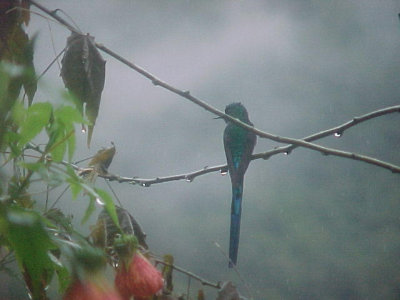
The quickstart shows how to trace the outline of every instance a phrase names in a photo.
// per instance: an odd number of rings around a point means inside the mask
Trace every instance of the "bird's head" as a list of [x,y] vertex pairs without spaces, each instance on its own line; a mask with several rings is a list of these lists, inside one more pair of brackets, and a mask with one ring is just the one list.
[[226,106],[225,110],[225,114],[232,116],[234,118],[238,119],[243,122],[246,122],[246,124],[249,120],[248,113],[246,109],[240,102],[235,102],[237,103],[232,103]]

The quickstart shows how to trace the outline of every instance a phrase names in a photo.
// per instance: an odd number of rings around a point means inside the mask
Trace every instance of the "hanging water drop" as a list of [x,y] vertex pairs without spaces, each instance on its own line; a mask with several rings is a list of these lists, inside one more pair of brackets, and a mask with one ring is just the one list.
[[335,132],[334,135],[336,137],[341,137],[342,136],[342,132]]
[[228,171],[225,169],[221,169],[220,174],[223,176],[227,175]]
[[99,205],[103,206],[106,204],[101,200],[103,199],[101,199],[97,197],[96,196],[96,201]]

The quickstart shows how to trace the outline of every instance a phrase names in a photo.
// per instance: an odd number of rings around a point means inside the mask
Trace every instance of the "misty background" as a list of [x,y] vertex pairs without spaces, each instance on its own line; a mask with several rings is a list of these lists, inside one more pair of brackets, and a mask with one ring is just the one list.
[[[146,1],[106,0],[83,1],[37,0],[51,10],[60,8],[59,15],[72,18],[82,31],[95,36],[96,40],[170,84],[191,94],[222,110],[231,102],[243,102],[255,127],[277,135],[299,138],[339,125],[355,117],[383,107],[399,104],[400,84],[400,3],[396,1],[240,1],[150,0]],[[245,297],[257,299],[398,299],[400,294],[400,175],[365,163],[329,156],[305,149],[297,149],[290,155],[276,155],[267,160],[254,160],[246,172],[238,263],[241,278],[230,268],[223,252],[228,252],[231,190],[229,177],[214,173],[198,177],[191,183],[183,181],[156,184],[146,188],[135,185],[111,183],[122,203],[141,224],[147,235],[147,243],[153,252],[160,255],[171,253],[177,265],[213,282],[232,280]],[[117,153],[108,171],[123,176],[149,178],[185,173],[225,163],[222,135],[225,124],[198,106],[159,87],[103,52],[106,62],[106,81],[90,150],[86,148],[86,137],[78,132],[76,161],[91,156],[102,147],[109,147],[111,140],[116,144]],[[341,138],[329,137],[316,142],[322,145],[372,156],[399,165],[400,160],[399,114],[391,114],[361,124],[346,131]],[[69,30],[32,13],[28,33],[38,34],[35,51],[35,66],[39,74],[65,46]],[[43,78],[34,101],[59,102],[64,89],[58,65],[54,65]],[[72,203],[68,192],[62,199],[60,207],[74,216],[75,224],[80,224],[88,200],[82,197]],[[175,273],[175,292],[186,293],[187,278]],[[259,138],[255,153],[269,150],[279,144]],[[205,288],[206,300],[215,298],[216,290]],[[97,217],[97,212],[82,229],[86,234]],[[199,285],[192,280],[191,297],[195,298]],[[10,295],[17,295],[13,284],[8,284]],[[51,194],[53,200],[62,192],[62,187]],[[107,190],[105,183],[99,178],[97,185]],[[8,283],[3,281],[3,291]]]

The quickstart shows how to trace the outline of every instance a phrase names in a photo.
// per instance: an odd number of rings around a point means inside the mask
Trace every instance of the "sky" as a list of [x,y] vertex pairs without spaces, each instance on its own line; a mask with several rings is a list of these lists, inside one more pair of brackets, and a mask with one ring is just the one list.
[[[342,124],[356,116],[399,103],[400,85],[400,24],[398,16],[400,5],[398,1],[237,1],[151,0],[81,1],[39,0],[50,10],[58,8],[60,16],[75,23],[82,32],[89,33],[100,43],[176,88],[190,91],[192,95],[221,110],[230,102],[243,102],[256,128],[276,135],[299,138]],[[254,160],[246,173],[238,265],[239,275],[227,267],[230,203],[230,179],[215,172],[199,177],[190,183],[183,181],[158,184],[146,188],[125,183],[112,185],[122,203],[143,226],[150,249],[157,254],[173,253],[176,264],[211,281],[233,281],[245,297],[257,299],[315,299],[364,298],[379,295],[394,296],[398,285],[393,278],[400,278],[399,263],[395,258],[400,247],[398,211],[399,175],[364,163],[320,154],[307,149],[297,149],[290,155],[278,155],[266,160]],[[106,65],[106,80],[91,147],[87,149],[84,135],[79,132],[76,159],[83,159],[114,142],[118,151],[108,171],[123,176],[149,178],[186,173],[226,162],[222,140],[225,123],[184,98],[155,86],[147,79],[102,52]],[[351,129],[340,138],[330,137],[318,141],[321,145],[368,155],[400,165],[398,116],[391,115],[364,123]],[[67,29],[38,15],[32,14],[28,32],[32,35],[36,33],[35,66],[39,74],[64,47],[69,33]],[[54,65],[43,77],[35,101],[58,101],[64,88],[58,66]],[[78,225],[87,203],[84,198],[72,203],[67,197],[59,205],[72,213]],[[265,139],[259,139],[254,153],[270,150],[279,144]],[[178,276],[176,290],[186,292],[186,278]],[[207,288],[206,295],[215,296],[215,291]],[[103,181],[98,179],[98,186],[108,189]],[[393,280],[379,282],[379,276]],[[191,288],[193,298],[197,290]],[[82,230],[89,232],[88,224]]]

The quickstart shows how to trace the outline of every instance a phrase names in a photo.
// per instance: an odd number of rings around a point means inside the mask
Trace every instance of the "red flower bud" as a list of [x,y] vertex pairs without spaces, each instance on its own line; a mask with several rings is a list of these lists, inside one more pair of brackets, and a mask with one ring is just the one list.
[[122,300],[120,296],[112,287],[108,286],[105,281],[94,281],[90,280],[86,281],[82,281],[77,278],[73,282],[69,287],[64,295],[63,300]]
[[121,265],[117,270],[115,278],[115,286],[124,299],[128,299],[132,296],[139,297],[148,297],[154,295],[163,288],[163,278],[161,274],[143,255],[136,251],[128,267]]

